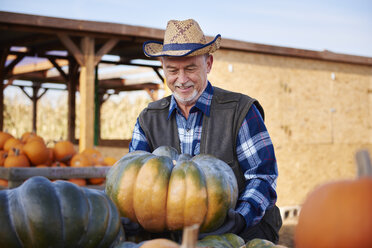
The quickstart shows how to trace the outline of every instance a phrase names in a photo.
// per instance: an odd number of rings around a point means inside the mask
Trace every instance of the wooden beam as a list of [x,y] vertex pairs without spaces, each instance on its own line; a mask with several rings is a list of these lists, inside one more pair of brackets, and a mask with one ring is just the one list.
[[95,65],[97,65],[100,61],[103,55],[104,55],[110,51],[119,41],[119,39],[110,39],[102,46],[96,54],[95,59]]
[[48,58],[49,60],[58,71],[63,78],[65,78],[66,81],[68,81],[68,77],[64,71],[62,69],[58,63],[56,63],[56,60],[52,58]]
[[80,65],[84,65],[85,61],[84,62],[84,57],[83,52],[79,48],[71,39],[68,35],[62,34],[57,34],[59,38],[63,44],[72,55],[73,55],[76,60]]
[[147,88],[143,89],[148,93],[152,100],[154,101],[158,100],[158,90],[154,90]]
[[94,43],[94,39],[89,37],[83,37],[81,43],[81,47],[84,58],[83,60],[85,63],[81,65],[80,76],[80,125],[79,152],[81,152],[87,148],[92,148],[94,145],[93,141],[94,141],[94,74],[95,67],[94,63],[95,59]]
[[[52,61],[41,61],[36,63],[32,63],[21,65],[15,66],[12,72],[12,75],[17,75],[31,72],[40,71],[46,71],[53,68],[54,65],[50,62]],[[52,57],[48,57],[49,60],[53,59],[58,65],[59,67],[64,66],[68,64],[66,60],[56,59]]]

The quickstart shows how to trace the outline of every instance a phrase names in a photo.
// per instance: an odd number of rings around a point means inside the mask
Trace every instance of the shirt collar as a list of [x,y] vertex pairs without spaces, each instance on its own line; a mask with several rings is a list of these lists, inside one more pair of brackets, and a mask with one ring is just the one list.
[[[195,104],[191,109],[190,112],[194,112],[198,110],[200,110],[204,114],[208,116],[210,115],[210,107],[212,99],[213,93],[213,88],[210,82],[208,80],[206,88],[201,95],[197,100]],[[181,112],[173,95],[172,94],[169,108],[168,119],[169,119],[172,114],[175,110],[177,110]]]

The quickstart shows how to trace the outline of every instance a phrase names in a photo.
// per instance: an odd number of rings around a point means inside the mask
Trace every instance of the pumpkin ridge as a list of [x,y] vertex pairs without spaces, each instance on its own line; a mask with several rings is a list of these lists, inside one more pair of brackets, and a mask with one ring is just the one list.
[[[165,228],[166,212],[166,203],[168,187],[168,183],[172,168],[172,160],[166,156],[154,156],[147,160],[141,167],[135,180],[135,183],[133,195],[133,205],[136,216],[141,225],[150,230],[161,231]],[[143,214],[138,216],[138,212]],[[150,216],[154,216],[151,219]]]
[[[117,192],[116,198],[118,203],[125,202],[131,202],[125,207],[119,207],[119,210],[122,215],[130,219],[135,222],[138,222],[133,205],[134,193],[135,183],[137,180],[138,174],[140,170],[146,162],[154,156],[149,153],[139,156],[141,157],[134,157],[133,159],[126,161],[126,165],[119,168],[118,177],[119,178],[118,183],[113,184],[119,189],[114,189],[114,192]],[[133,170],[132,178],[131,176],[132,181],[130,183],[128,176],[128,171]]]
[[207,194],[207,190],[206,186],[205,177],[201,169],[197,165],[197,164],[191,161],[188,161],[188,166],[184,168],[186,176],[186,192],[184,208],[184,226],[190,226],[194,224],[199,224],[203,223],[206,217],[207,209],[207,201],[208,203]]
[[[48,245],[52,242],[58,243],[64,241],[57,238],[62,236],[57,232],[62,232],[62,215],[58,210],[61,208],[59,200],[56,195],[56,191],[50,181],[44,177],[39,176],[31,178],[24,183],[25,187],[20,188],[20,193],[17,198],[21,197],[21,201],[25,211],[27,221],[30,229],[29,229],[32,242],[30,245],[31,247]],[[38,219],[43,219],[47,221],[47,223],[38,223]],[[33,194],[32,198],[28,197]],[[27,248],[30,244],[26,244]],[[52,229],[48,226],[54,227]],[[48,224],[50,225],[43,225]]]
[[100,241],[97,246],[98,247],[107,247],[103,245],[107,242],[106,241],[105,239],[108,235],[107,236],[109,229],[107,228],[110,224],[111,214],[111,212],[107,202],[104,202],[105,206],[106,204],[106,209],[108,209],[108,214],[106,215],[107,217],[104,223],[106,224],[103,226],[107,227],[105,229],[106,230],[103,236],[100,240]]
[[[113,239],[119,235],[120,235],[120,225],[121,225],[119,212],[114,204],[111,200],[109,200],[108,196],[102,192],[98,192],[108,201],[104,201],[107,203],[109,212],[108,217],[108,222],[105,235],[104,234],[104,238],[100,244],[99,247],[106,247],[110,245],[110,241],[115,240]],[[119,231],[117,235],[112,231],[115,230],[118,229]]]
[[[4,223],[1,223],[0,228],[1,232],[0,233],[1,240],[0,238],[0,244],[4,245],[4,247],[9,245],[10,246],[8,242],[16,241],[17,244],[12,244],[12,246],[17,247],[24,247],[23,243],[18,234],[16,231],[16,229],[12,216],[12,214],[6,214],[9,213],[10,205],[10,201],[9,199],[13,196],[8,196],[13,194],[13,191],[8,190],[4,190],[7,192],[4,194],[0,194],[0,215],[1,217],[5,217],[7,221],[9,229],[8,230],[5,226],[4,228]],[[6,199],[1,199],[4,197]],[[12,237],[8,237],[11,236],[12,234]]]
[[[56,194],[59,201],[61,216],[62,218],[63,242],[65,246],[69,246],[70,242],[77,243],[81,242],[81,238],[85,231],[85,227],[87,223],[88,218],[87,217],[86,204],[87,206],[86,198],[80,188],[74,184],[70,183],[66,183],[59,181],[53,182],[55,191],[56,189]],[[74,220],[73,224],[70,219]],[[67,215],[70,218],[66,218]]]

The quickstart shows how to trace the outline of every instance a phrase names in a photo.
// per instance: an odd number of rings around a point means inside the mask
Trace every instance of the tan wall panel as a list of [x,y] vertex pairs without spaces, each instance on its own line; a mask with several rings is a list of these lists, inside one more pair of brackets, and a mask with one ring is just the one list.
[[232,51],[220,50],[214,56],[213,68],[209,78],[213,85],[249,95],[259,100],[265,110],[266,118],[265,122],[272,138],[277,156],[279,169],[278,192],[280,206],[301,204],[308,193],[317,185],[332,180],[353,178],[355,174],[354,155],[357,149],[365,147],[372,149],[372,68],[367,66],[355,65],[296,58]]
[[367,148],[372,155],[372,144],[367,145],[331,144],[307,145],[291,144],[286,145],[276,149],[276,152],[278,164],[279,176],[277,185],[278,203],[279,206],[297,205],[302,203],[309,192],[321,184],[336,180],[341,180],[352,179],[356,177],[355,153],[358,149]]

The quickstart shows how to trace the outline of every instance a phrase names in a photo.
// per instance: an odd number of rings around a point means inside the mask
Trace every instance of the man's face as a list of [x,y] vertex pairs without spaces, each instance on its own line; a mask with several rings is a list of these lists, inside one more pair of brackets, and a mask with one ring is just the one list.
[[210,71],[212,66],[213,61],[213,57],[210,55],[197,55],[199,56],[183,57],[166,57],[162,58],[163,67],[168,87],[172,91],[174,96],[179,104],[187,105],[187,106],[195,104],[196,101],[202,93],[206,87],[207,83],[207,75]]

